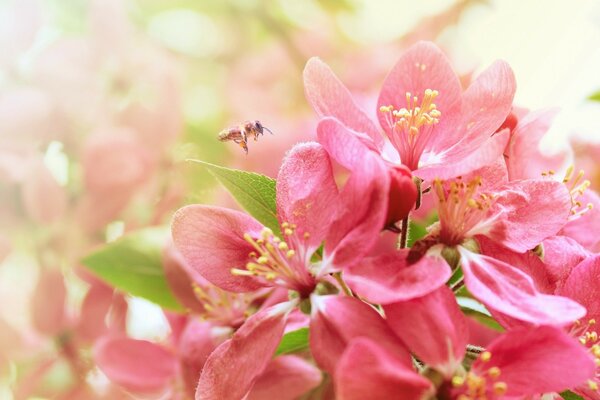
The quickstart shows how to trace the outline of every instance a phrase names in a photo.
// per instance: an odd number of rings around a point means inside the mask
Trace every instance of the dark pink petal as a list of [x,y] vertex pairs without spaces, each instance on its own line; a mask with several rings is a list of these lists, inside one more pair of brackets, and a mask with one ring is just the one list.
[[507,130],[497,133],[481,142],[471,142],[459,143],[444,153],[438,155],[434,155],[433,159],[429,160],[425,157],[421,157],[421,162],[424,166],[414,171],[413,174],[425,180],[440,179],[448,179],[468,174],[483,167],[494,163],[501,157],[509,139],[509,132]]
[[[406,98],[406,93],[416,96],[421,100],[426,89],[437,90],[440,94],[435,100],[435,104],[442,114],[439,124],[435,125],[436,134],[443,137],[457,121],[454,117],[460,109],[462,89],[460,83],[447,58],[436,45],[429,42],[419,42],[408,49],[399,59],[384,81],[377,105],[377,109],[383,106],[392,106],[397,109],[407,107]],[[382,113],[378,113],[380,125],[389,133],[389,127]]]
[[292,303],[282,303],[259,312],[248,319],[234,335],[231,339],[223,343],[210,355],[203,369],[196,393],[196,400],[238,400],[244,398],[259,377],[267,367],[283,335],[287,315],[293,305]]
[[520,270],[530,277],[538,291],[549,294],[553,294],[556,288],[553,282],[550,274],[543,262],[538,255],[530,251],[523,253],[517,253],[495,242],[488,238],[481,236],[477,236],[477,240],[480,248],[481,253],[508,264]]
[[299,398],[312,389],[318,386],[321,381],[322,377],[320,370],[311,364],[299,357],[293,356],[281,356],[272,360],[252,388],[245,400],[294,400]]
[[60,270],[56,268],[41,268],[38,280],[31,302],[31,314],[33,327],[40,333],[50,336],[56,335],[66,328],[67,320],[66,309],[65,311],[67,293],[63,276]]
[[182,256],[171,242],[163,250],[163,268],[168,286],[179,302],[187,309],[200,314],[205,311],[203,305],[198,299],[194,291],[193,285],[195,282],[187,271],[188,268],[184,267],[185,261]]
[[383,348],[379,346],[375,340],[364,338],[357,338],[351,342],[339,362],[335,376],[336,391],[338,400],[362,400],[366,399],[375,400],[402,399],[424,399],[433,392],[433,387],[430,381],[417,373],[411,368]]
[[387,213],[388,198],[390,183],[387,167],[378,154],[368,149],[359,138],[352,134],[337,121],[332,119],[323,119],[317,128],[319,140],[329,153],[331,157],[352,173],[341,192],[337,206],[338,210],[334,219],[331,223],[331,228],[326,241],[325,249],[326,267],[338,269],[345,268],[358,261],[363,256],[367,254],[375,243],[379,232],[384,226]]
[[453,292],[447,286],[442,286],[435,291],[421,297],[384,306],[384,310],[390,327],[419,359],[439,371],[447,378],[451,378],[461,364],[469,338],[469,332],[466,318],[462,313],[455,299]]
[[574,239],[584,247],[592,252],[596,252],[600,251],[600,196],[593,190],[587,189],[583,195],[578,197],[584,208],[587,204],[591,204],[593,208],[578,218],[569,222],[562,230],[560,234]]
[[511,139],[506,151],[506,163],[511,180],[539,178],[543,172],[558,169],[564,161],[566,157],[565,151],[551,156],[543,154],[540,150],[540,141],[549,129],[554,118],[557,112],[555,109],[545,109],[539,111],[531,112],[520,119],[514,131],[511,135]]
[[[568,297],[578,302],[587,308],[586,319],[596,319],[596,321],[600,321],[600,293],[600,287],[598,284],[598,278],[600,275],[600,255],[596,255],[586,259],[573,269],[562,287],[558,290],[558,294]],[[598,329],[594,326],[593,328]]]
[[344,272],[344,279],[353,291],[372,302],[382,304],[408,300],[425,295],[445,284],[450,277],[451,270],[447,263],[442,257],[438,248],[430,250],[427,255],[421,258],[418,262],[411,264],[407,261],[408,250],[391,252],[379,256],[364,259]]
[[555,288],[560,288],[576,266],[585,259],[593,255],[587,250],[574,240],[566,236],[554,236],[546,239],[542,242],[543,248],[543,264],[550,280]]
[[381,148],[383,144],[383,138],[376,126],[366,114],[366,113],[357,106],[350,93],[329,67],[318,58],[313,57],[308,61],[304,70],[304,83],[305,93],[308,101],[320,117],[333,117],[349,128],[357,132],[364,133],[370,137],[377,148]]
[[102,371],[111,381],[129,390],[136,392],[157,392],[165,389],[175,377],[178,369],[176,357],[162,346],[148,341],[131,339],[126,337],[113,337],[107,336],[97,342],[94,347],[94,360]]
[[114,289],[101,282],[96,282],[91,286],[86,295],[81,306],[81,310],[77,327],[77,333],[79,338],[89,342],[91,342],[107,332],[106,317],[112,304]]
[[417,188],[413,180],[410,170],[403,165],[394,165],[389,167],[390,183],[388,210],[386,218],[386,226],[389,226],[407,217],[415,205],[417,198]]
[[330,295],[331,296],[320,296],[312,295],[311,299],[312,307],[310,330],[310,345],[313,356],[320,367],[329,373],[333,373],[340,358],[350,342],[355,338],[364,337],[377,341],[384,349],[410,365],[410,357],[407,351],[400,341],[389,328],[380,314],[372,307],[355,298]]
[[459,246],[465,283],[471,293],[491,310],[496,311],[522,321],[542,325],[551,325],[562,326],[570,323],[585,315],[585,308],[572,300],[562,297],[543,294],[537,291],[530,277],[519,270],[501,261],[486,256],[473,253]]
[[329,228],[329,222],[337,208],[338,189],[334,180],[330,161],[327,153],[323,147],[316,143],[302,143],[293,147],[284,160],[277,178],[277,211],[280,222],[294,223],[298,226],[297,231],[298,238],[303,238],[304,233],[309,233],[308,245],[310,253],[318,248],[325,237]]
[[253,291],[263,286],[255,280],[245,276],[234,276],[231,272],[232,268],[244,269],[249,259],[247,255],[255,249],[243,238],[245,232],[257,238],[262,230],[262,225],[246,214],[236,211],[219,207],[199,205],[190,205],[182,208],[175,213],[172,224],[172,234],[175,245],[189,266],[209,281],[225,290],[236,292],[242,292]]
[[[533,248],[545,239],[558,233],[566,225],[571,209],[571,197],[565,185],[556,181],[546,180],[525,180],[511,182],[503,187],[497,195],[495,207],[503,211],[505,215],[500,222],[504,229],[491,232],[491,238],[518,252],[524,252]],[[500,235],[495,235],[494,232],[504,232]]]
[[496,379],[506,383],[507,387],[506,396],[524,396],[540,394],[548,392],[559,392],[576,386],[585,382],[594,376],[595,366],[592,358],[585,348],[577,341],[566,334],[560,329],[552,327],[540,327],[534,328],[516,329],[508,332],[490,344],[487,349],[491,354],[491,358],[486,362],[480,358],[475,361],[471,370],[481,374],[493,367],[500,368],[500,376]]

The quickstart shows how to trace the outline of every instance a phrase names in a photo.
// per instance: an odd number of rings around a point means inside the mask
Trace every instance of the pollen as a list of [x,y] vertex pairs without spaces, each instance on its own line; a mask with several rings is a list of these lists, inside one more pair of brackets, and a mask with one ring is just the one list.
[[[451,381],[452,386],[460,393],[456,399],[471,400],[484,400],[494,398],[489,396],[492,393],[498,396],[502,396],[507,393],[508,385],[502,381],[497,381],[501,373],[500,367],[494,366],[486,370],[476,372],[472,370],[467,372],[465,376],[454,376]],[[480,360],[486,363],[490,361],[491,357],[491,353],[485,350],[480,356]]]
[[574,220],[579,218],[593,208],[593,204],[589,203],[584,206],[578,198],[583,195],[590,185],[590,180],[582,180],[585,174],[584,170],[580,170],[575,176],[572,164],[567,170],[563,179],[563,183],[567,186],[571,197],[571,203],[570,220]]

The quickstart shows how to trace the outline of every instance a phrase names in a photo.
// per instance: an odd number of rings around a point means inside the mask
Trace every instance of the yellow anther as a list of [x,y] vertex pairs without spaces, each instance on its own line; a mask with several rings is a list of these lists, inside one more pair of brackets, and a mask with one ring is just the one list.
[[485,351],[481,353],[480,357],[481,361],[486,362],[488,362],[491,358],[492,354],[488,351]]
[[283,222],[281,225],[281,227],[285,229],[289,227],[289,223],[287,222]]
[[587,343],[587,339],[583,336],[579,338],[579,340],[582,345],[586,345]]
[[255,275],[255,273],[249,270],[245,270],[234,268],[233,267],[230,271],[232,275],[237,276],[251,276]]
[[461,386],[465,383],[465,379],[463,377],[459,376],[454,376],[451,381],[453,387],[459,387]]
[[591,347],[591,350],[595,357],[596,357],[600,358],[600,345],[596,344]]
[[500,376],[501,372],[500,368],[499,368],[495,366],[495,367],[490,368],[488,371],[489,376],[494,379],[498,378]]
[[498,395],[499,396],[504,395],[507,391],[507,384],[504,382],[496,382],[495,384],[494,382],[493,388],[494,394]]
[[588,387],[592,390],[598,390],[598,386],[599,387],[597,382],[590,380],[588,380]]
[[594,325],[596,322],[596,320],[594,319],[590,319],[588,322],[589,325]]
[[286,256],[289,259],[293,258],[295,254],[296,254],[294,250],[291,249],[287,251]]
[[287,228],[284,230],[284,234],[287,236],[291,236],[293,234],[293,230],[289,228]]
[[268,263],[269,261],[268,257],[262,256],[258,258],[257,261],[259,264],[264,265]]
[[288,249],[288,246],[286,242],[282,241],[278,244],[278,248],[281,250],[285,250],[284,251]]
[[310,233],[306,232],[303,234],[304,239],[306,240],[310,238]]

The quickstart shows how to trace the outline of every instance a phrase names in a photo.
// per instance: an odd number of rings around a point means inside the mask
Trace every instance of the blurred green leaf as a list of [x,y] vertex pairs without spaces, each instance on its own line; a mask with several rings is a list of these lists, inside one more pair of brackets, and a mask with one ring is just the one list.
[[169,233],[167,229],[154,227],[136,231],[108,244],[85,257],[82,261],[84,265],[100,278],[113,286],[134,296],[144,298],[164,308],[175,311],[183,311],[183,307],[178,302],[170,290],[165,277],[162,262],[162,249],[168,237]]
[[599,90],[589,96],[588,99],[594,101],[600,102],[600,90]]
[[276,234],[280,233],[276,210],[275,190],[276,180],[260,174],[228,168],[219,166],[198,160],[192,160],[208,169],[211,173],[231,194],[240,205],[250,214],[265,226],[269,228]]
[[565,391],[561,393],[560,394],[560,395],[563,399],[568,400],[584,400],[583,397],[580,396],[570,391]]
[[479,322],[488,327],[492,329],[500,332],[504,331],[501,325],[494,319],[486,308],[482,304],[475,300],[471,298],[467,297],[457,296],[457,301],[463,313],[475,319]]
[[283,336],[282,340],[278,347],[276,351],[276,355],[291,353],[306,349],[309,344],[309,328],[301,328],[294,331],[289,332]]

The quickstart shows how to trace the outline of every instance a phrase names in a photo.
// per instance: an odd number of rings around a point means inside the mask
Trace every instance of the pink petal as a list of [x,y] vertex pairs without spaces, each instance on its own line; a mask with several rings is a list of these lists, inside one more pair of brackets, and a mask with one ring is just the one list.
[[507,247],[519,252],[524,252],[533,248],[545,239],[558,233],[565,225],[570,214],[571,206],[571,197],[565,185],[556,181],[546,180],[527,180],[511,182],[503,187],[497,195],[495,206],[506,214],[501,223],[504,228],[504,234],[496,235],[492,232],[490,237]]
[[451,275],[451,270],[446,261],[441,257],[439,249],[431,249],[427,255],[412,265],[407,260],[409,250],[395,251],[375,257],[367,258],[347,270],[344,274],[344,279],[352,290],[373,303],[384,304],[400,301],[404,301],[423,296],[445,284]]
[[459,246],[465,283],[470,292],[490,309],[522,321],[538,324],[554,325],[561,326],[571,323],[585,315],[585,308],[573,301],[564,297],[541,294],[536,289],[530,277],[517,269],[501,261],[485,256],[473,253]]
[[[574,268],[566,280],[564,284],[556,293],[572,299],[578,302],[587,308],[587,312],[586,319],[595,319],[600,322],[600,303],[598,300],[600,297],[600,288],[597,282],[600,275],[600,254],[586,259]],[[593,329],[597,329],[594,325]]]
[[40,223],[50,223],[58,220],[65,214],[68,203],[67,193],[64,188],[60,186],[41,160],[34,160],[22,185],[23,203],[28,214],[33,221]]
[[468,174],[485,166],[495,163],[502,155],[509,139],[509,133],[507,130],[499,132],[479,143],[474,142],[468,143],[459,143],[444,153],[436,155],[434,159],[430,161],[423,157],[421,162],[424,166],[414,171],[413,174],[425,180],[440,179],[448,179]]
[[512,134],[506,153],[506,163],[511,180],[524,179],[539,178],[542,172],[559,169],[566,157],[565,152],[550,156],[543,154],[540,150],[540,141],[549,129],[554,118],[557,112],[555,109],[545,109],[538,111],[529,113],[519,120],[518,124]]
[[569,237],[579,242],[582,246],[591,251],[596,252],[600,251],[600,196],[593,190],[587,189],[582,196],[578,197],[584,207],[588,204],[592,204],[593,208],[578,218],[569,222],[562,230],[561,234]]
[[327,152],[318,143],[302,143],[293,147],[284,160],[277,178],[277,211],[280,222],[294,223],[298,226],[297,234],[298,238],[303,238],[304,233],[309,233],[308,245],[310,253],[318,248],[325,237],[329,228],[329,222],[337,208],[338,189],[334,180],[330,161]]
[[325,253],[328,263],[338,269],[347,267],[367,254],[376,241],[378,233],[384,226],[387,213],[388,198],[390,183],[387,167],[379,155],[368,149],[360,139],[345,128],[338,121],[331,119],[323,119],[317,128],[319,140],[329,153],[331,157],[344,167],[350,170],[351,174],[340,194],[337,214],[331,224],[331,229],[326,240]]
[[94,345],[94,359],[99,367],[111,381],[129,390],[136,392],[157,392],[165,389],[175,377],[177,370],[177,360],[173,354],[158,344],[143,340],[137,340],[124,337],[105,337]]
[[232,268],[244,269],[248,260],[248,256],[254,249],[243,237],[246,232],[257,238],[263,228],[260,223],[244,213],[219,207],[199,205],[191,205],[182,208],[175,213],[172,224],[172,234],[175,245],[189,266],[209,281],[225,290],[236,292],[243,292],[252,291],[262,287],[257,281],[249,277],[241,276],[234,276],[231,272]]
[[[426,42],[419,42],[407,50],[399,59],[384,81],[376,108],[392,105],[396,110],[406,106],[406,93],[410,93],[422,100],[425,89],[438,90],[439,96],[434,101],[442,116],[439,123],[435,127],[436,133],[442,138],[456,122],[455,115],[460,109],[462,89],[460,83],[447,58],[434,43]],[[389,128],[382,113],[378,113],[380,125],[388,132]]]
[[66,328],[67,318],[65,310],[67,293],[63,276],[61,272],[58,268],[46,268],[41,269],[37,284],[31,302],[31,310],[32,324],[37,331],[48,336],[53,336],[59,334]]
[[576,266],[584,260],[593,254],[587,250],[574,240],[565,236],[555,236],[547,239],[542,242],[543,248],[543,264],[550,280],[555,288],[560,288]]
[[163,267],[167,283],[172,292],[180,303],[189,310],[200,314],[204,313],[205,309],[195,294],[193,285],[195,282],[187,271],[188,268],[184,267],[185,261],[182,256],[171,242],[163,250]]
[[311,364],[299,357],[293,356],[281,356],[272,360],[252,388],[245,400],[292,400],[297,399],[312,389],[318,386],[322,379],[321,371]]
[[433,391],[431,382],[394,357],[394,354],[379,346],[376,341],[365,338],[357,338],[350,343],[339,362],[335,376],[337,399],[342,400],[361,400],[368,399],[372,400],[403,399],[421,399]]
[[447,286],[441,286],[435,291],[421,297],[384,306],[385,313],[390,327],[420,360],[431,366],[443,374],[446,378],[451,378],[461,364],[469,338],[469,332],[466,318],[462,313],[456,302],[453,292]]
[[342,124],[355,131],[367,134],[370,137],[377,148],[381,148],[383,144],[383,138],[380,132],[368,116],[355,103],[350,93],[329,67],[318,58],[313,57],[308,61],[304,70],[304,83],[305,93],[308,101],[320,117],[333,117],[339,120]]
[[196,393],[196,400],[238,400],[244,398],[258,378],[267,367],[283,335],[287,315],[293,305],[292,303],[283,303],[255,314],[247,320],[231,339],[223,343],[210,355],[203,369]]
[[85,341],[91,342],[107,332],[106,317],[112,304],[114,290],[101,282],[97,282],[91,286],[86,295],[81,306],[81,310],[77,330],[78,336]]
[[410,365],[410,358],[407,350],[386,324],[384,319],[370,306],[355,298],[330,295],[331,296],[322,296],[312,295],[311,299],[312,307],[310,330],[310,345],[313,356],[320,367],[329,373],[333,373],[340,358],[350,342],[355,338],[364,337],[373,339],[389,352]]
[[512,330],[495,340],[487,349],[491,354],[490,361],[484,362],[481,358],[477,359],[473,365],[472,370],[482,373],[492,367],[498,367],[501,372],[498,380],[507,383],[506,396],[524,396],[540,394],[548,392],[559,392],[573,387],[583,383],[594,376],[595,366],[592,358],[583,346],[559,329],[552,327],[538,327]]

